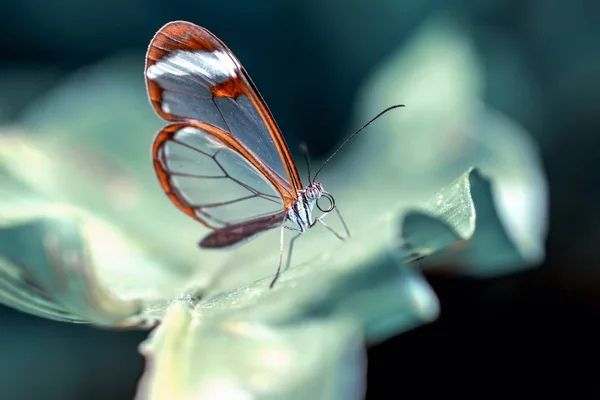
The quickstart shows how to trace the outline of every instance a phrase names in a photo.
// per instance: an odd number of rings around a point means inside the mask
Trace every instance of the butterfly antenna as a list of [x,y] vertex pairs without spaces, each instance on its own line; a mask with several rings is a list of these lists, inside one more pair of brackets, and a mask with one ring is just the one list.
[[304,142],[300,144],[300,151],[302,152],[306,162],[308,174],[308,182],[311,183],[310,162],[310,158],[307,145]]
[[391,110],[405,106],[402,104],[398,104],[389,107],[384,110],[377,115],[348,137],[329,157],[322,165],[316,173],[313,179],[316,179],[317,176],[323,168],[342,148],[352,139],[365,128],[368,126],[384,114]]

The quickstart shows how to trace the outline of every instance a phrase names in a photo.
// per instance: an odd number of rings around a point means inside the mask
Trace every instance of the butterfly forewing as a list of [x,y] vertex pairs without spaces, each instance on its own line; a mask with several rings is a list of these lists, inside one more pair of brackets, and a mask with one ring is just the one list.
[[[154,142],[153,151],[155,167],[162,187],[174,203],[187,214],[214,229],[221,229],[247,223],[254,220],[275,215],[280,216],[284,211],[284,200],[276,187],[266,178],[264,174],[232,147],[232,143],[221,139],[235,140],[222,133],[220,138],[214,134],[219,132],[207,126],[205,130],[200,123],[173,123],[164,128],[158,135]],[[282,222],[283,216],[270,219]]]
[[272,175],[277,182],[279,191],[286,191],[289,198],[295,198],[297,189],[301,188],[301,183],[286,144],[269,110],[238,60],[224,44],[207,30],[188,22],[176,21],[165,25],[153,38],[148,51],[146,67],[146,78],[150,99],[157,113],[169,121],[191,119],[205,122],[214,126],[233,137],[267,167],[262,172]]

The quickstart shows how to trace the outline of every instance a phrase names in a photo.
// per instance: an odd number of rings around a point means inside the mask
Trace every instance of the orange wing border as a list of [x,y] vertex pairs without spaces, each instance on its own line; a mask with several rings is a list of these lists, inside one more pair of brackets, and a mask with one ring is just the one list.
[[232,136],[226,132],[210,124],[199,121],[191,120],[187,121],[175,122],[164,127],[155,137],[152,148],[152,157],[154,168],[161,186],[163,190],[171,201],[183,212],[201,223],[205,226],[214,230],[218,230],[223,228],[213,226],[210,222],[201,218],[195,210],[203,208],[200,206],[193,206],[186,202],[184,198],[178,194],[178,190],[172,184],[170,179],[171,175],[161,161],[160,156],[160,151],[167,142],[173,140],[174,135],[182,129],[186,127],[194,127],[214,137],[221,142],[228,148],[234,151],[261,172],[279,193],[284,203],[282,212],[286,210],[293,204],[294,199],[283,185],[277,175],[273,175],[265,164],[256,158],[252,152],[248,150],[245,146]]
[[[233,53],[224,43],[208,30],[192,23],[185,21],[174,21],[166,24],[156,33],[149,45],[146,58],[145,72],[153,65],[163,57],[176,50],[193,51],[212,51],[219,50],[227,54],[234,62],[240,73],[238,77],[232,78],[210,89],[214,97],[221,97],[236,98],[241,95],[247,96],[267,128],[280,157],[284,163],[292,190],[292,199],[296,199],[298,190],[303,187],[296,167],[286,142],[267,105],[241,63]],[[162,88],[146,77],[146,84],[151,104],[159,116],[168,121],[178,121],[182,119],[164,112],[161,107],[162,95]],[[214,135],[225,143],[235,143],[231,148],[235,149],[244,147],[244,151],[239,151],[242,156],[248,160],[257,160],[248,149],[236,140],[230,140],[233,136],[212,125],[199,121],[184,119],[188,123],[193,126],[198,122],[207,130],[220,131]],[[252,165],[261,165],[260,171],[264,173],[275,186],[280,191],[281,185],[273,175],[279,176],[267,166],[253,162]],[[155,138],[154,149],[159,138],[162,131]],[[227,141],[219,136],[228,136]],[[180,203],[173,201],[181,209]]]

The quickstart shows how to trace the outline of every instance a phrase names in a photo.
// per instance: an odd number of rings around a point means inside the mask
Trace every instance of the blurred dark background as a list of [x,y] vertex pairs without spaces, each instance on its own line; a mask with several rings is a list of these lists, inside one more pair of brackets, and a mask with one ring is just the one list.
[[[282,2],[240,0],[223,2],[169,0],[131,1],[24,0],[4,3],[0,15],[0,122],[16,122],[25,106],[73,71],[120,52],[139,52],[141,80],[145,50],[155,31],[170,20],[185,19],[210,29],[234,50],[263,94],[293,150],[304,138],[315,157],[327,155],[347,132],[357,90],[371,69],[406,41],[420,23],[434,13],[444,11],[460,22],[475,43],[486,70],[486,102],[514,118],[530,132],[540,149],[550,188],[550,226],[545,263],[537,269],[495,279],[481,280],[452,276],[428,276],[441,302],[441,318],[436,322],[377,345],[369,349],[368,399],[399,398],[408,393],[444,396],[474,393],[486,395],[504,389],[513,393],[551,394],[560,387],[569,388],[571,396],[592,398],[600,395],[600,384],[594,373],[600,332],[600,268],[596,251],[600,242],[600,208],[596,208],[600,190],[600,45],[600,2],[592,0],[468,1],[412,0],[360,2],[339,0]],[[88,327],[57,323],[0,308],[0,382],[12,382],[30,369],[30,380],[22,383],[24,397],[50,398],[61,389],[53,386],[61,374],[73,374],[80,389],[78,399],[132,399],[144,362],[135,349],[146,333],[134,332],[110,332]],[[68,356],[78,358],[65,361],[61,346],[77,349]]]

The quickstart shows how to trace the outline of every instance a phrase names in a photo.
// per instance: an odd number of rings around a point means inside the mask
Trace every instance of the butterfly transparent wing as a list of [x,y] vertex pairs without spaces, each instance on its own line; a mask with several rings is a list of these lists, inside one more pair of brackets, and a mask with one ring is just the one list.
[[176,123],[166,127],[160,132],[155,140],[153,149],[155,168],[163,189],[177,206],[187,214],[213,229],[221,229],[274,215],[281,216],[275,219],[281,222],[284,217],[284,200],[278,190],[268,180],[265,175],[244,158],[240,153],[207,130],[185,123]]
[[284,189],[294,196],[296,189],[301,187],[298,175],[286,144],[268,109],[248,76],[237,59],[223,43],[208,31],[191,23],[177,21],[166,25],[157,33],[151,43],[147,57],[146,75],[149,95],[155,109],[164,119],[171,120],[194,119],[212,124],[237,139],[270,169],[284,184]]

